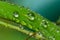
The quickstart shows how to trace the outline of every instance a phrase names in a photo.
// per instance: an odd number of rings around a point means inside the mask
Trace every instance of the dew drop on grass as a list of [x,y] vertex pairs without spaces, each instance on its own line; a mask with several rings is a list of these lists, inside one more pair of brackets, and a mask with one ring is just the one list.
[[28,16],[30,20],[34,20],[35,19],[35,15],[31,12],[30,13],[29,11]]
[[42,24],[41,22],[42,26],[44,26],[46,29],[48,25],[48,22],[44,20],[42,20]]
[[14,12],[14,14],[13,14],[15,18],[19,17],[19,16],[18,12]]

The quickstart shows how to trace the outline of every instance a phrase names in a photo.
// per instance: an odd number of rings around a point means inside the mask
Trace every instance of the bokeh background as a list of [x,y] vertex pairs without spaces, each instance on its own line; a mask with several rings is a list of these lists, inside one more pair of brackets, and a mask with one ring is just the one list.
[[60,0],[8,0],[12,3],[13,3],[24,6],[31,9],[32,10],[40,14],[46,18],[54,22],[57,22],[55,21],[59,18],[60,14]]
[[[0,25],[0,40],[24,40],[29,36],[27,35],[16,30],[15,30],[8,28],[4,27]],[[28,39],[30,40],[36,40],[36,39],[31,37],[31,38]]]

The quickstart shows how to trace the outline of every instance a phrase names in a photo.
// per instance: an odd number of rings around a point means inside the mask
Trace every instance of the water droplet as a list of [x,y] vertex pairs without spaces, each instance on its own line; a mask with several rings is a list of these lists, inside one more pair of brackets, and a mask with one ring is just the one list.
[[15,18],[19,17],[18,12],[14,12],[14,17],[17,17]]
[[42,23],[41,23],[46,29],[48,25],[48,23],[46,20],[42,20]]
[[18,17],[18,14],[13,15],[16,17]]
[[29,18],[32,20],[34,20],[34,17]]
[[29,11],[28,16],[30,20],[34,20],[35,19],[35,15],[31,12],[30,13]]

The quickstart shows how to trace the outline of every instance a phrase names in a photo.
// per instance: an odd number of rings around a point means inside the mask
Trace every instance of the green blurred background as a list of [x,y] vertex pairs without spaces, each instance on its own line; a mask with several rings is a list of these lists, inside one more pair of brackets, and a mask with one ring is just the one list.
[[48,19],[54,22],[59,18],[60,14],[60,0],[9,0],[10,2],[20,5],[22,5],[29,8],[34,11],[37,12]]
[[[29,36],[27,35],[16,30],[15,30],[8,28],[5,27],[0,25],[0,40],[24,40]],[[36,39],[31,37],[31,38],[28,39],[30,40],[36,40]]]

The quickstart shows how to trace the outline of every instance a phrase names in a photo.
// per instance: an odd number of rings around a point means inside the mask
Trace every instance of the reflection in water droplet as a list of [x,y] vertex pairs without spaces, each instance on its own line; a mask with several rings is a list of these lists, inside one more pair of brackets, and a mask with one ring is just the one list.
[[35,15],[31,12],[30,13],[29,11],[28,16],[30,20],[34,20],[35,19]]
[[18,12],[14,12],[14,17],[17,17],[15,18],[19,17]]
[[15,17],[18,17],[18,14],[14,14]]

